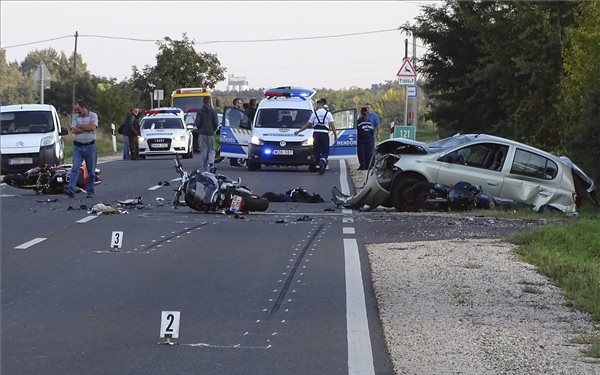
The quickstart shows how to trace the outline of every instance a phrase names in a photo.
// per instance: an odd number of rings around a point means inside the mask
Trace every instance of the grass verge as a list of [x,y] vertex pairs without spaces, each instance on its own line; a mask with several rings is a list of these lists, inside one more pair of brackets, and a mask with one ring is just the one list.
[[[558,224],[553,224],[531,231],[520,233],[508,239],[508,241],[519,246],[516,252],[523,261],[535,265],[540,273],[548,277],[563,290],[566,299],[571,306],[588,312],[596,322],[600,322],[600,230],[600,217],[590,214]],[[586,342],[590,344],[590,349],[585,353],[592,357],[600,358],[600,336],[586,338]]]

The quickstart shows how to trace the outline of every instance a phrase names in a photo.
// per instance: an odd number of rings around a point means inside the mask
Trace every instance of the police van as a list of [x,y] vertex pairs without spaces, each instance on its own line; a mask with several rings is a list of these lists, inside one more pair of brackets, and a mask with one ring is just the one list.
[[[315,90],[298,87],[286,86],[265,90],[264,97],[259,104],[252,124],[245,113],[233,107],[225,107],[223,112],[224,120],[220,135],[220,152],[221,156],[247,159],[247,167],[249,171],[259,170],[263,166],[277,165],[282,166],[308,166],[311,171],[317,170],[313,152],[312,127],[297,135],[293,134],[305,124],[315,110],[312,98],[315,94]],[[332,132],[330,132],[330,151],[329,160],[352,158],[356,157],[357,134],[356,127],[356,109],[346,109],[332,112],[338,140],[335,144]]]

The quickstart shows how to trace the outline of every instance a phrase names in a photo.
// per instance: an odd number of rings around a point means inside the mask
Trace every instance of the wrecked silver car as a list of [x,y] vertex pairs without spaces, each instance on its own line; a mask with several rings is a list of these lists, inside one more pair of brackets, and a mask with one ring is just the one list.
[[595,184],[584,172],[566,157],[558,157],[533,147],[507,139],[483,134],[462,134],[429,143],[425,143],[402,138],[395,138],[383,141],[377,145],[374,160],[369,170],[365,186],[353,196],[346,196],[336,188],[332,189],[333,200],[335,204],[358,209],[373,209],[379,206],[392,207],[400,211],[415,211],[422,208],[412,194],[416,184],[423,182],[451,186],[463,180],[480,188],[494,197],[529,206],[535,211],[552,209],[568,213],[577,212],[585,198],[598,206],[598,199]]

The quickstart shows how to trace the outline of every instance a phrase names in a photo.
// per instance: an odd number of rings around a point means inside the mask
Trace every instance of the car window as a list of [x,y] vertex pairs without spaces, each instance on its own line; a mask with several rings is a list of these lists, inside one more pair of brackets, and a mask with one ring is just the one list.
[[262,109],[257,112],[255,123],[255,127],[268,128],[299,128],[308,121],[312,112],[306,109],[285,109],[271,108],[269,109]]
[[555,162],[543,156],[521,149],[517,149],[510,173],[533,177],[548,180],[554,179],[558,173],[558,167]]
[[2,112],[0,119],[0,126],[2,134],[19,133],[23,134],[28,133],[32,134],[39,133],[47,133],[54,130],[54,122],[52,112],[48,111],[20,111],[18,112]]
[[497,170],[500,170],[503,164],[508,148],[507,146],[493,143],[480,143],[467,146],[453,151],[441,159],[443,161],[455,164],[461,164],[477,168]]
[[144,119],[141,128],[145,130],[152,129],[184,129],[184,126],[180,118],[148,118]]

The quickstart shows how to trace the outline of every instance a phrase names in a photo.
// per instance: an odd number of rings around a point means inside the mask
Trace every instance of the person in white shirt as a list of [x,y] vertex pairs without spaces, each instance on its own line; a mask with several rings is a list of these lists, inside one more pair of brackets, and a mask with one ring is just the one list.
[[319,174],[324,174],[327,167],[329,153],[329,132],[332,131],[334,138],[334,145],[337,141],[337,135],[332,114],[324,107],[327,105],[327,99],[321,98],[316,103],[316,108],[309,119],[295,134],[296,135],[308,128],[313,127],[313,136],[314,158],[315,162],[318,167]]

